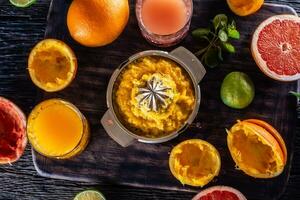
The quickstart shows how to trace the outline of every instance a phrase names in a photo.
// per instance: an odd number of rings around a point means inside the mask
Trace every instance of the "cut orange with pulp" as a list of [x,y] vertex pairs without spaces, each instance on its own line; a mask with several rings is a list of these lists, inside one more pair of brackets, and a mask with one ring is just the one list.
[[53,92],[61,90],[68,86],[74,78],[76,74],[77,68],[77,60],[74,53],[70,47],[62,41],[54,39],[45,39],[38,43],[32,50],[29,56],[28,63],[28,68],[30,76],[34,84],[40,88],[48,92]]
[[217,150],[214,146],[207,142],[199,139],[191,139],[183,142],[174,147],[171,153],[169,160],[169,165],[171,172],[182,184],[186,184],[192,186],[198,186],[202,187],[210,182],[213,178],[219,174],[220,169],[221,165],[221,161],[220,156]]
[[246,16],[254,13],[260,9],[264,2],[264,0],[227,0],[227,3],[231,10],[237,15],[242,16]]
[[230,151],[232,157],[239,169],[240,169],[248,175],[257,178],[270,178],[275,177],[282,173],[287,160],[287,152],[286,147],[284,141],[279,133],[269,124],[261,120],[255,119],[247,119],[249,120],[239,121],[228,131],[227,139],[228,147]]

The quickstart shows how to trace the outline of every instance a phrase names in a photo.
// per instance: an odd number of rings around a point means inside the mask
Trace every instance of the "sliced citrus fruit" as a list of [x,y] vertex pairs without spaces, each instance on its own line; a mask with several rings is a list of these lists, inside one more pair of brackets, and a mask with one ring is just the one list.
[[251,49],[252,55],[256,63],[263,73],[264,73],[271,78],[281,81],[292,81],[300,79],[300,34],[300,18],[296,16],[292,15],[277,15],[269,18],[260,24],[254,33],[252,38]]
[[232,157],[239,169],[251,176],[257,178],[271,178],[277,176],[282,173],[287,159],[287,152],[286,147],[284,141],[279,133],[269,124],[261,120],[253,119],[248,119],[250,120],[239,121],[228,131],[227,140],[228,147],[230,151]]
[[21,7],[25,8],[23,7],[28,7],[37,1],[35,0],[10,0],[10,3],[17,7]]
[[247,200],[245,196],[239,191],[231,187],[225,186],[213,186],[202,191],[195,196],[192,200]]
[[88,190],[84,191],[80,193],[75,196],[74,200],[105,200],[105,198],[103,194],[98,191],[92,190]]
[[172,174],[183,184],[194,186],[203,186],[210,182],[213,178],[219,174],[221,163],[220,155],[214,146],[207,142],[199,139],[192,139],[182,142],[174,147],[171,153],[169,160],[169,166]]
[[242,109],[246,107],[253,101],[255,94],[255,89],[254,85],[252,81],[248,75],[242,72],[230,72],[225,78],[222,83],[220,95],[222,100],[224,104],[232,108],[238,109]]
[[26,130],[26,120],[25,116],[21,110],[14,104],[10,101],[0,96],[0,164],[8,164],[16,161],[20,158],[23,153],[27,143]]
[[48,92],[53,92],[61,90],[68,86],[74,78],[76,74],[77,68],[77,60],[74,53],[70,47],[62,41],[54,39],[45,39],[37,44],[32,50],[29,56],[28,63],[28,68],[30,76],[35,85],[44,90]]
[[109,44],[118,38],[126,26],[129,18],[129,12],[130,12],[128,0],[73,0],[69,8],[67,16],[67,25],[72,38],[81,44],[85,46],[92,47],[96,47],[103,46]]
[[237,15],[242,16],[246,16],[254,13],[258,11],[262,6],[264,2],[264,0],[227,0],[227,3],[231,10]]

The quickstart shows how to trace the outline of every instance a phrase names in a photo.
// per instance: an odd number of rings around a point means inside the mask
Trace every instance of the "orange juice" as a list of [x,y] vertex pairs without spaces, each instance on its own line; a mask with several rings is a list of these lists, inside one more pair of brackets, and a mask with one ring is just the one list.
[[65,101],[58,99],[51,99],[43,102],[36,106],[31,113],[28,120],[28,124],[27,128],[28,136],[30,142],[35,150],[42,154],[46,156],[60,159],[67,158],[74,156],[83,151],[86,146],[88,142],[89,134],[89,130],[87,121],[85,118],[75,106]]
[[142,7],[141,14],[143,23],[146,28],[151,32],[155,34],[162,35],[169,35],[175,33],[184,27],[187,22],[188,18],[187,9],[186,5],[183,0],[144,0]]

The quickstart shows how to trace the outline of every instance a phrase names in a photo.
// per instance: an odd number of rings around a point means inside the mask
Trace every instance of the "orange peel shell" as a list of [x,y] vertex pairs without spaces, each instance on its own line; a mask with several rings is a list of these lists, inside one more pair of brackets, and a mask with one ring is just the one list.
[[205,141],[198,139],[190,139],[182,142],[173,148],[170,155],[169,162],[170,171],[176,179],[180,181],[183,185],[198,186],[202,187],[210,182],[213,178],[219,174],[220,169],[221,165],[221,161],[219,153],[215,147],[209,143]]
[[228,131],[227,140],[228,147],[231,155],[234,161],[238,167],[240,169],[248,175],[257,178],[270,178],[275,177],[282,173],[284,169],[286,162],[287,153],[284,141],[280,135],[272,126],[265,122],[260,120],[252,119],[248,119],[250,120],[239,121]]
[[28,61],[28,69],[30,77],[34,84],[40,88],[48,92],[54,92],[59,91],[63,89],[69,85],[75,77],[77,70],[77,60],[75,55],[72,49],[68,45],[61,41],[56,39],[46,39],[39,42],[32,50],[29,56]]

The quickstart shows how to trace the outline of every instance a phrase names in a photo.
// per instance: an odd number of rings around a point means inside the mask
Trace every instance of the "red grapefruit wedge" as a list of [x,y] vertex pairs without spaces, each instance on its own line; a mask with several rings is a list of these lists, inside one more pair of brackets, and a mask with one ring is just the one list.
[[25,116],[21,110],[14,104],[10,101],[0,96],[0,164],[8,164],[12,163],[16,161],[20,158],[23,153],[27,143],[26,130],[26,120]]
[[271,78],[281,81],[294,81],[300,79],[300,19],[298,16],[290,15],[276,15],[267,19],[259,25],[254,34],[252,40],[251,49],[252,55],[256,63],[263,73],[264,73]]
[[192,200],[247,200],[245,196],[242,193],[235,189],[231,187],[225,186],[215,186],[204,190],[197,194]]

